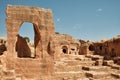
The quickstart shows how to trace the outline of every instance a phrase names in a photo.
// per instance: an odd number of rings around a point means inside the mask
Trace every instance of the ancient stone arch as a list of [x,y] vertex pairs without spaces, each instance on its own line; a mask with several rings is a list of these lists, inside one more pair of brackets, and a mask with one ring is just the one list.
[[37,57],[40,58],[45,58],[46,54],[47,55],[52,53],[48,52],[48,49],[47,49],[51,40],[54,33],[54,24],[52,18],[52,12],[51,10],[47,10],[40,8],[35,7],[19,6],[14,6],[8,5],[6,11],[7,19],[6,19],[7,35],[7,52],[6,52],[8,57],[15,58],[17,57],[17,53],[15,49],[16,45],[17,37],[16,37],[22,24],[25,22],[29,22],[33,24],[34,28],[35,36],[34,40],[35,48],[35,52]]

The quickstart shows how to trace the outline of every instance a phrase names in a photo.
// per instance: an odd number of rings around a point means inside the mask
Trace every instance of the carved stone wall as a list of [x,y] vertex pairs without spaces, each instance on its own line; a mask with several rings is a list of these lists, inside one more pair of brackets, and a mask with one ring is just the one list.
[[120,44],[120,38],[118,37],[114,37],[116,38],[113,38],[103,42],[93,42],[92,44],[94,48],[94,50],[93,50],[95,54],[100,55],[102,55],[108,57],[109,60],[111,56],[112,58],[115,57],[120,57],[120,52],[119,54],[120,50],[119,48]]
[[119,50],[120,42],[120,37],[115,37],[117,38],[113,38],[107,41],[103,44],[103,51],[104,49],[103,54],[107,53],[106,54],[112,57],[120,57],[120,48]]
[[52,45],[53,43],[52,47],[54,52],[54,55],[55,59],[60,59],[61,57],[61,55],[68,54],[78,55],[79,53],[79,48],[80,44],[78,40],[74,39],[73,37],[66,34],[55,34],[53,38]]

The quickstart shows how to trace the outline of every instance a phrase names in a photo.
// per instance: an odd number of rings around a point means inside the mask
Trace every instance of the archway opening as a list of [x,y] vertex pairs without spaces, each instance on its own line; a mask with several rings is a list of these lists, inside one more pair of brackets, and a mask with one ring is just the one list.
[[93,45],[90,45],[89,48],[90,51],[94,51],[95,49]]
[[63,46],[62,49],[62,53],[67,54],[68,54],[68,50],[67,46]]
[[20,58],[33,57],[35,57],[35,52],[34,39],[34,31],[33,27],[34,29],[34,24],[26,22],[24,22],[21,26],[19,30],[19,34],[15,37],[17,37],[16,48],[17,56]]

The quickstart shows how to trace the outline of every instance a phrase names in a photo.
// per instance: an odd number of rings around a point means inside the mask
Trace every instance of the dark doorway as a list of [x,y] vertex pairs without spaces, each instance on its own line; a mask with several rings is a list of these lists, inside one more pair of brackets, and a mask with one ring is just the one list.
[[67,52],[66,49],[63,49],[63,53],[67,54],[65,53]]
[[63,46],[62,48],[62,52],[65,54],[68,54],[68,50],[67,46]]
[[102,46],[100,46],[99,49],[102,50]]
[[93,45],[90,45],[89,48],[90,51],[94,51],[95,49]]

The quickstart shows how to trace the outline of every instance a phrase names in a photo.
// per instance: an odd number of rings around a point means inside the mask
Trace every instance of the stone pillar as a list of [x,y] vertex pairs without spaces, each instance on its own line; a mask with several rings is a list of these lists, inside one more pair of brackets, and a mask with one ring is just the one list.
[[12,69],[14,68],[14,61],[17,56],[16,49],[15,51],[16,44],[16,40],[17,40],[16,36],[18,33],[19,26],[21,25],[21,22],[18,22],[18,21],[7,18],[6,20],[7,34],[7,50],[6,55],[7,53],[6,58],[7,59],[6,62],[7,60],[6,66],[7,68]]
[[37,27],[39,26],[35,25],[34,26],[34,31],[35,35],[34,39],[35,51],[35,57],[37,58],[41,58],[42,56],[42,46],[41,39],[41,35],[38,28]]

